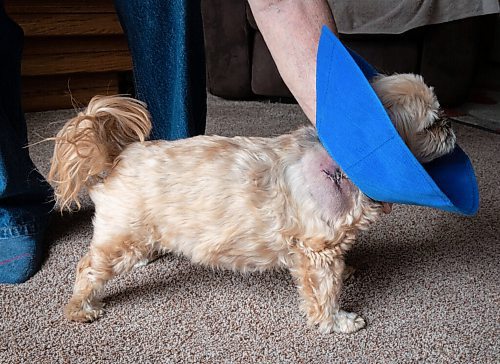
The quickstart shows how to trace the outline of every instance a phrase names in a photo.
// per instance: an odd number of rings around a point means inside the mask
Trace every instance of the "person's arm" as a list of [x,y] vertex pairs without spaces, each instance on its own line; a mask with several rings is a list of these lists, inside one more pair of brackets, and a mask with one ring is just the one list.
[[316,125],[316,55],[322,26],[326,25],[337,35],[336,26],[328,4],[326,0],[248,0],[252,13],[282,77],[284,81],[312,124]]

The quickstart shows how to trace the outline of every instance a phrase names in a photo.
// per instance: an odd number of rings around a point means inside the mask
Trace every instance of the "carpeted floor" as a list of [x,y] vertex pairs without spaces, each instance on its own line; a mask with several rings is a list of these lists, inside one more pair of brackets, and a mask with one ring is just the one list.
[[[111,282],[103,293],[108,311],[103,318],[91,324],[79,324],[66,321],[62,315],[62,308],[71,293],[76,263],[86,250],[92,233],[91,224],[92,208],[87,199],[83,210],[72,215],[56,216],[48,239],[51,245],[48,257],[41,271],[27,283],[17,286],[0,286],[0,363],[167,363],[171,362],[220,363],[396,363],[422,362],[461,363],[498,363],[500,359],[500,301],[500,136],[462,125],[456,125],[459,143],[469,154],[475,166],[481,192],[481,210],[475,218],[467,218],[425,208],[401,206],[362,236],[347,261],[358,269],[355,277],[347,283],[342,297],[343,307],[361,314],[367,321],[366,329],[351,335],[322,335],[314,328],[308,327],[298,311],[296,290],[287,272],[242,275],[216,271],[192,265],[184,258],[167,256]],[[306,120],[296,105],[225,101],[211,97],[209,101],[208,134],[275,135],[292,129]],[[31,142],[54,134],[72,111],[28,114]],[[31,155],[43,173],[47,172],[52,145],[40,144],[32,148]]]

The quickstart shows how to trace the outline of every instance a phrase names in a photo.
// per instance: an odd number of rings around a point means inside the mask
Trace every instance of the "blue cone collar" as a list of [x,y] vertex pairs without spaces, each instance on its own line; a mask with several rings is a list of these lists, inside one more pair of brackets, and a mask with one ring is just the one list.
[[425,164],[420,164],[410,151],[398,133],[368,80],[377,74],[376,70],[358,55],[344,47],[338,39],[327,27],[323,27],[318,49],[316,83],[317,104],[316,125],[320,141],[333,159],[337,162],[349,178],[370,198],[379,201],[427,206],[466,215],[473,215],[478,211],[479,199],[477,184],[472,165],[468,157],[458,145],[451,153]]

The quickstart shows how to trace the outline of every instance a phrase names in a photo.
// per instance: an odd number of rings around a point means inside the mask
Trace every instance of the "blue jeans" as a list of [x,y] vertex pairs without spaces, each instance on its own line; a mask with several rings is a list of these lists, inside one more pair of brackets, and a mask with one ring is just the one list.
[[115,0],[115,6],[127,38],[133,61],[136,96],[147,104],[152,117],[153,126],[151,138],[171,140],[204,134],[206,117],[206,95],[204,42],[200,0]]
[[[205,129],[206,103],[204,48],[200,4],[200,0],[116,0],[115,5],[128,40],[133,62],[137,97],[146,102],[151,113],[153,124],[152,138],[173,140],[203,134]],[[38,270],[46,250],[46,245],[43,241],[43,233],[48,224],[49,214],[53,207],[51,188],[35,168],[25,147],[27,143],[26,125],[21,106],[20,67],[23,39],[23,32],[5,13],[2,0],[0,0],[0,283],[19,283],[25,281]]]
[[26,125],[20,102],[20,67],[23,38],[23,32],[13,21],[8,18],[3,9],[3,1],[0,1],[0,283],[18,283],[27,279],[38,269],[46,248],[41,236],[47,224],[49,213],[53,206],[51,188],[35,168],[25,147],[27,143],[27,134]]

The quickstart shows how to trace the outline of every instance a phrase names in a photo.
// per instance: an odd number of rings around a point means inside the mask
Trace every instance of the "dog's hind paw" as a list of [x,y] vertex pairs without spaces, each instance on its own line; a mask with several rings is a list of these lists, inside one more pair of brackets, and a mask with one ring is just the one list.
[[159,252],[154,252],[154,253],[147,257],[143,259],[138,261],[134,266],[134,269],[146,266],[151,263],[152,263],[157,260],[162,256]]
[[151,262],[149,259],[144,259],[139,261],[134,265],[134,269],[143,267],[147,265]]
[[355,274],[356,270],[353,266],[347,265],[346,265],[342,274],[342,279],[345,283],[346,282],[352,278],[354,277],[354,272]]

